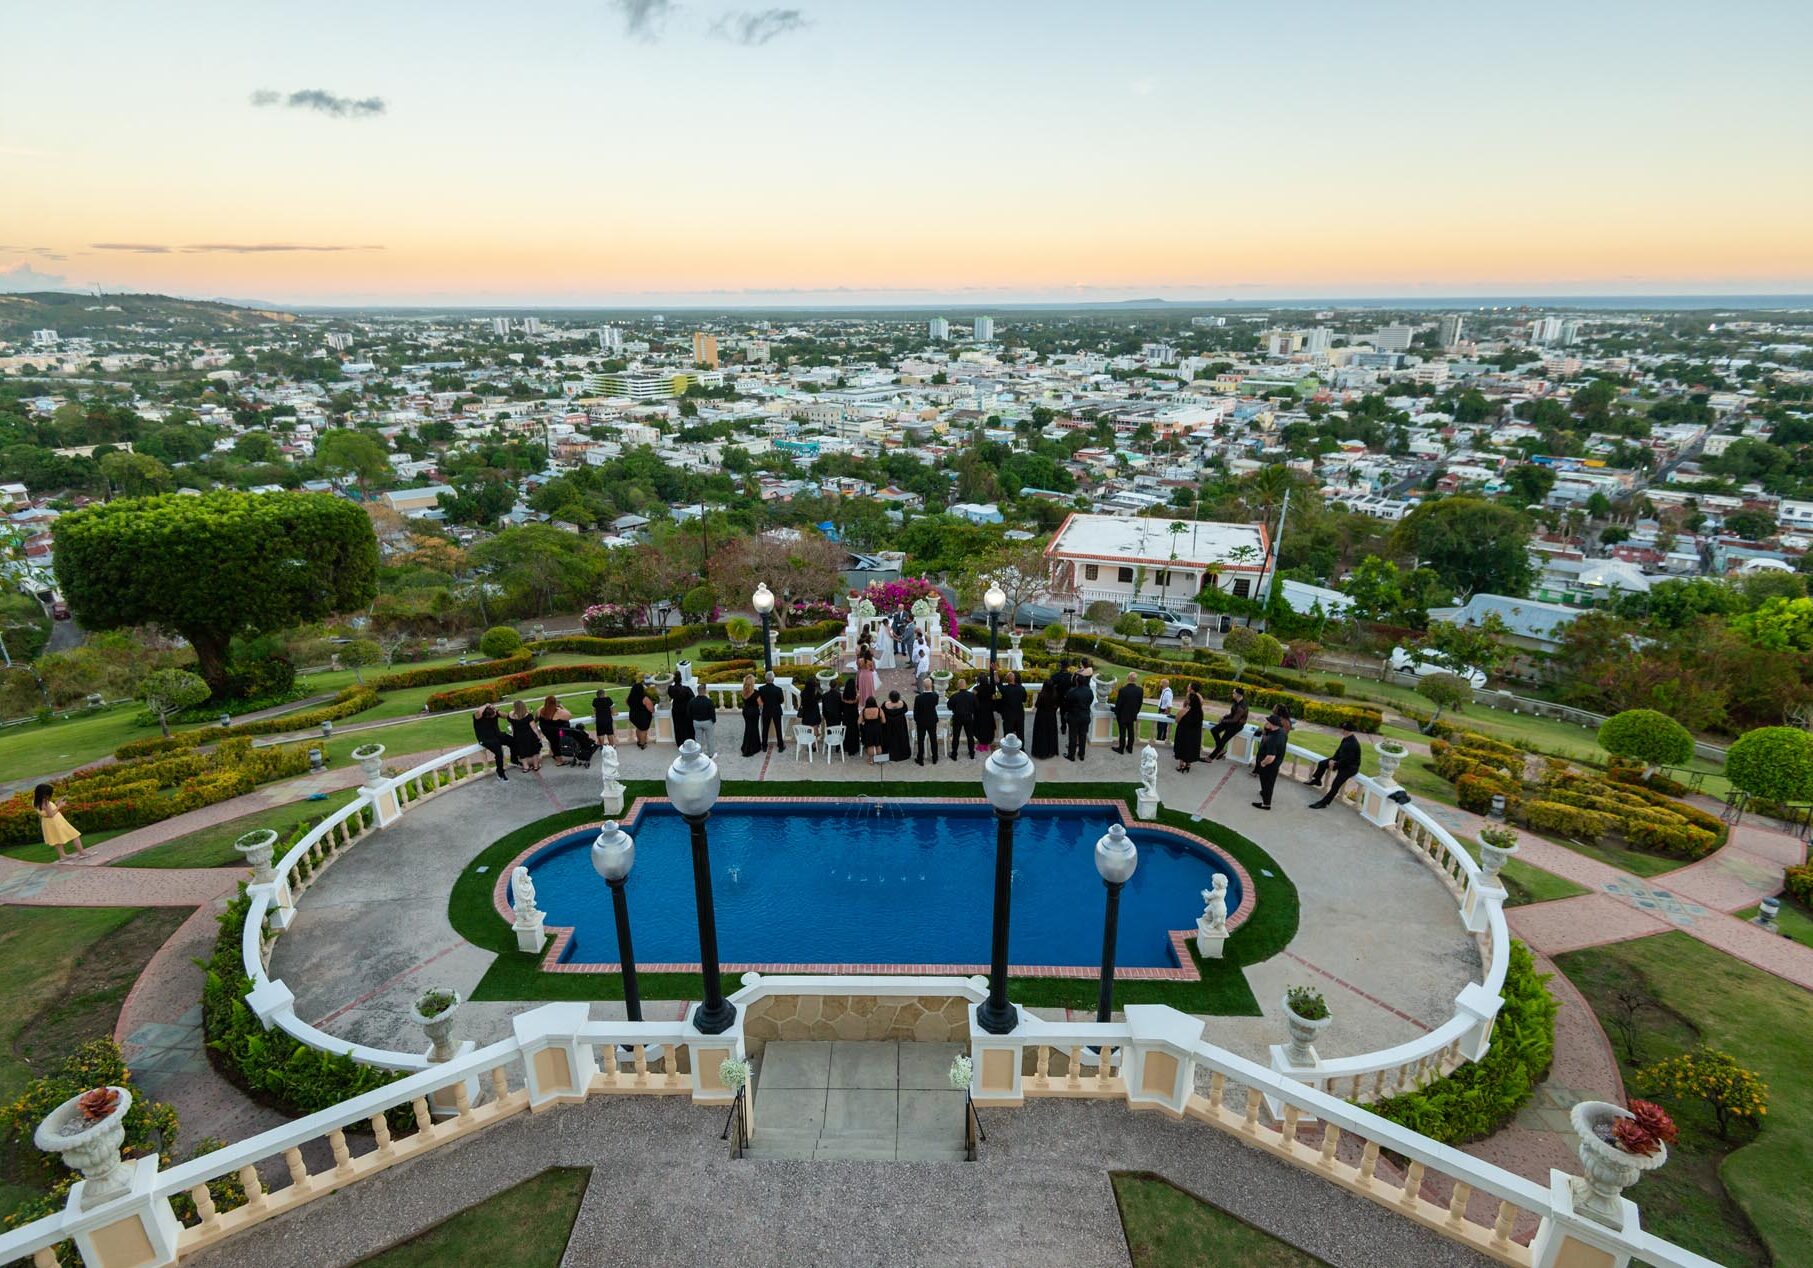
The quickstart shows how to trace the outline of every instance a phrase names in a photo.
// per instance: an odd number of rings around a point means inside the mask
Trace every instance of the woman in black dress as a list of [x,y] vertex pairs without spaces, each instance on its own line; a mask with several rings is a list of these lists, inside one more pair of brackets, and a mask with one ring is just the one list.
[[983,673],[973,689],[976,705],[972,726],[977,748],[988,748],[994,743],[996,731],[996,686],[992,673]]
[[911,760],[912,750],[907,721],[908,707],[897,690],[889,691],[887,703],[882,708],[884,719],[884,747],[891,761],[897,762]]
[[508,717],[513,764],[533,772],[540,770],[543,747],[536,730],[534,716],[523,701],[517,700],[513,704]]
[[625,701],[630,723],[635,733],[638,749],[646,749],[648,742],[648,733],[653,721],[653,710],[647,682],[640,678],[630,688]]
[[1060,752],[1058,716],[1060,704],[1060,693],[1047,682],[1037,693],[1034,702],[1034,714],[1030,755],[1035,758],[1056,757]]
[[1017,672],[1009,671],[1004,682],[999,687],[997,699],[1003,733],[1013,735],[1025,742],[1025,707],[1027,694],[1019,679]]
[[798,724],[810,728],[816,737],[823,738],[824,724],[820,702],[820,688],[815,678],[807,677],[799,692]]
[[493,755],[497,779],[508,781],[504,766],[504,752],[506,745],[502,733],[499,714],[494,704],[487,703],[480,707],[473,719],[473,729],[475,738],[480,746]]
[[561,756],[561,745],[562,735],[571,719],[571,713],[560,704],[557,696],[551,693],[546,696],[543,704],[536,714],[538,727],[548,746],[548,750],[557,766],[566,765]]
[[884,717],[875,697],[871,696],[867,698],[861,713],[861,741],[863,749],[871,759],[882,750],[884,739]]
[[856,680],[853,674],[844,683],[842,694],[842,714],[846,727],[844,747],[847,756],[856,756],[862,748],[862,720],[858,703]]
[[743,756],[752,756],[762,751],[763,745],[761,734],[760,711],[761,706],[753,674],[746,674],[742,682],[742,692],[740,705],[744,726],[740,750]]
[[614,748],[614,701],[602,687],[596,692],[593,702],[593,715],[596,732],[596,738],[599,745],[608,745]]
[[1191,765],[1202,759],[1203,707],[1202,698],[1193,686],[1187,693],[1184,708],[1178,720],[1174,743],[1174,754],[1179,772],[1187,772]]

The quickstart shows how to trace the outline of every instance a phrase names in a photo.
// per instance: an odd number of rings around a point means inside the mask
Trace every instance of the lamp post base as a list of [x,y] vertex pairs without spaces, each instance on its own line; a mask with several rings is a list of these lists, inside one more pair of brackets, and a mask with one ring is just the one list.
[[692,1026],[703,1034],[721,1034],[730,1028],[735,1022],[737,1015],[736,1007],[726,999],[719,999],[715,1006],[701,1003],[694,1011],[691,1018]]
[[1018,1021],[1018,1011],[1012,1004],[1004,1001],[996,1008],[992,999],[985,1001],[977,1007],[976,1018],[977,1024],[990,1034],[1010,1034],[1016,1029]]

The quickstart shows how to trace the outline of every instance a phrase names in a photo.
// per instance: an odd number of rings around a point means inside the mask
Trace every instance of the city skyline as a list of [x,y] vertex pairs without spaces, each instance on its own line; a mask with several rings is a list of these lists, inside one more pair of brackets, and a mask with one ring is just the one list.
[[1528,5],[1514,21],[1420,5],[1307,6],[1290,30],[1234,6],[1147,5],[1131,15],[1084,6],[862,6],[833,2],[762,11],[660,0],[560,1],[500,28],[475,6],[320,6],[288,15],[197,2],[158,9],[42,8],[13,17],[18,47],[36,53],[0,84],[0,174],[11,195],[0,229],[0,289],[127,289],[305,304],[749,306],[1513,296],[1803,294],[1813,290],[1813,246],[1800,223],[1813,175],[1787,159],[1813,142],[1813,92],[1797,69],[1813,16],[1795,5],[1756,5],[1741,25],[1704,7]]

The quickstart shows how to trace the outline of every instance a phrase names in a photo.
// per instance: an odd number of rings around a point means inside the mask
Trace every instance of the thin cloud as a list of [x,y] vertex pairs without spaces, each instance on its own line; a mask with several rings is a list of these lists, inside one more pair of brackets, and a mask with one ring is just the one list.
[[733,10],[722,15],[712,22],[709,32],[713,37],[746,47],[758,47],[783,36],[801,31],[811,24],[800,9],[771,8],[758,11]]
[[95,250],[149,254],[167,254],[173,249],[169,246],[156,244],[103,242],[89,244]]
[[221,253],[248,254],[294,252],[339,252],[384,250],[383,246],[375,244],[312,244],[266,243],[243,244],[225,243],[187,244],[180,249],[185,253]]
[[658,40],[664,32],[666,24],[679,7],[670,0],[611,0],[611,7],[617,11],[623,19],[625,34],[643,42],[652,43]]
[[304,89],[285,94],[271,89],[261,89],[251,93],[250,102],[256,108],[280,107],[311,111],[337,118],[367,118],[385,114],[388,105],[383,98],[375,96],[360,98],[343,96],[319,89]]

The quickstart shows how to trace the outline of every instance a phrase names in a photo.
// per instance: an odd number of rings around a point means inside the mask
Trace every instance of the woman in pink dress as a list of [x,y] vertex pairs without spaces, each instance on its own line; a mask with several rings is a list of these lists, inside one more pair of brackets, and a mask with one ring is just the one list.
[[857,669],[857,694],[859,699],[866,701],[873,697],[879,698],[880,692],[879,677],[873,657],[866,655],[859,658]]

